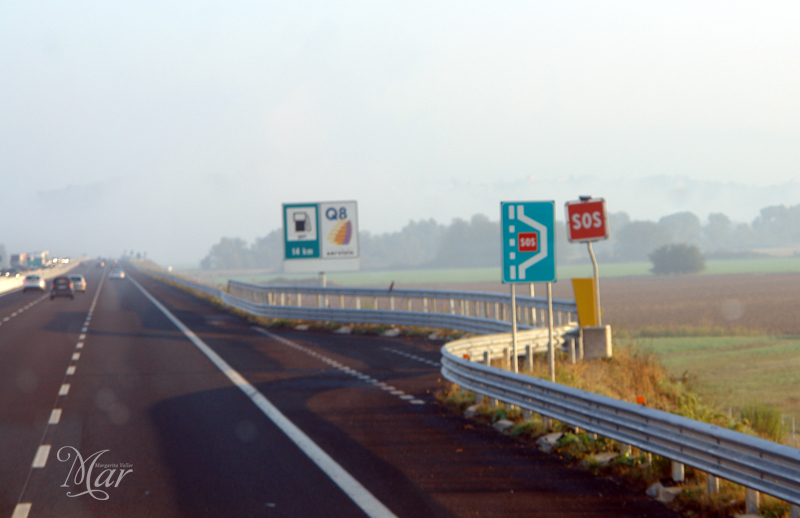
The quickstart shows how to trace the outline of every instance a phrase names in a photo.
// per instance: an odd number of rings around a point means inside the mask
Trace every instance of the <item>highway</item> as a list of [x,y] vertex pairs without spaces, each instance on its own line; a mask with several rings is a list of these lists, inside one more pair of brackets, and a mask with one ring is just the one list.
[[453,414],[436,404],[433,393],[442,386],[438,372],[439,344],[421,340],[262,329],[186,293],[129,268],[126,280],[109,280],[108,269],[88,265],[73,270],[86,276],[88,291],[72,299],[49,300],[46,294],[10,292],[0,298],[0,517],[120,517],[419,516],[670,517],[677,516],[656,501],[580,470],[566,467],[560,460]]

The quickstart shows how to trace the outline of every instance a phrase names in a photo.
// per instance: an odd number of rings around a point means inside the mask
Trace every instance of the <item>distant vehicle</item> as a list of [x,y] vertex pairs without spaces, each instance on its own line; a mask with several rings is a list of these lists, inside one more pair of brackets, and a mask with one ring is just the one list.
[[34,274],[30,274],[25,277],[23,284],[23,292],[26,292],[30,290],[39,291],[45,291],[46,285],[44,278],[40,275]]
[[118,279],[120,280],[125,279],[126,276],[124,271],[120,269],[115,269],[111,271],[109,278],[112,279]]
[[101,260],[96,263],[96,267],[99,268],[105,267],[105,261]]
[[53,279],[51,286],[50,300],[52,300],[56,297],[68,297],[74,300],[74,290],[73,281],[68,277],[64,276],[60,276]]
[[12,278],[18,278],[21,276],[20,271],[16,268],[7,268],[2,270],[2,272],[0,272],[0,276]]
[[85,278],[81,275],[75,274],[67,276],[72,280],[74,289],[77,292],[86,292],[86,283]]

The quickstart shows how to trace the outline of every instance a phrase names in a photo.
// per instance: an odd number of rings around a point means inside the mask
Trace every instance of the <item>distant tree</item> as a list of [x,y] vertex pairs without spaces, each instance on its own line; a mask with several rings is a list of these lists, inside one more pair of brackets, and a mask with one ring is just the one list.
[[754,235],[760,244],[770,246],[777,246],[800,243],[800,205],[796,205],[788,208],[783,205],[778,206],[772,206],[761,209],[759,216],[755,218],[751,225]]
[[206,270],[219,269],[244,269],[253,267],[253,261],[246,242],[240,238],[231,238],[223,237],[220,242],[212,247],[209,253],[201,262],[201,268]]
[[672,240],[670,233],[664,228],[651,221],[633,221],[617,232],[614,247],[614,255],[617,260],[626,261],[644,261],[648,259],[648,254],[657,248],[670,243]]
[[674,242],[682,242],[696,245],[700,243],[702,228],[700,219],[692,212],[685,211],[666,216],[659,219],[658,224],[670,233]]
[[250,248],[250,254],[254,268],[277,269],[281,269],[283,262],[283,229],[279,228],[260,238],[257,238]]
[[657,275],[686,274],[699,272],[705,270],[705,259],[697,246],[686,244],[673,244],[663,246],[652,252],[649,256],[653,264],[652,272]]
[[431,262],[435,258],[445,227],[434,220],[411,221],[398,232],[379,234],[373,234],[367,231],[361,231],[359,234],[362,263],[365,268],[377,268],[417,266]]
[[713,213],[708,215],[708,223],[703,229],[703,233],[706,249],[719,249],[731,247],[730,241],[732,230],[731,220],[724,214],[720,213]]
[[456,218],[445,231],[441,239],[437,253],[432,265],[446,267],[466,267],[499,266],[501,258],[500,242],[501,238],[499,222],[490,221],[485,215],[479,214],[473,216],[469,222]]

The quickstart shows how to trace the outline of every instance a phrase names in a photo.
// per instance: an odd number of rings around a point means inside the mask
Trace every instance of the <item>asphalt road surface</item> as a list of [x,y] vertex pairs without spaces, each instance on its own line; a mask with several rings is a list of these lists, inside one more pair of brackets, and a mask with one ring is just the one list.
[[89,264],[74,271],[86,275],[88,290],[72,299],[50,300],[46,294],[11,292],[0,298],[0,517],[270,517],[428,516],[659,517],[676,516],[662,505],[581,470],[564,467],[559,460],[450,413],[436,404],[432,395],[440,386],[438,344],[417,340],[260,329],[201,300],[129,268],[126,280],[109,280],[108,269]]

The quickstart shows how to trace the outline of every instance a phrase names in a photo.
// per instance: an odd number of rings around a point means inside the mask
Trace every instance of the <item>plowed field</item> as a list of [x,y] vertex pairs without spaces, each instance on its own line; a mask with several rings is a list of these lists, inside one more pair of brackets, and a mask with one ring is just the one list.
[[[749,274],[666,277],[638,277],[601,279],[601,302],[605,322],[615,328],[636,331],[643,328],[692,327],[702,328],[749,329],[767,334],[800,335],[800,273],[781,274]],[[429,288],[508,292],[508,286],[497,283],[476,283],[452,284],[444,285],[424,285]],[[554,298],[574,299],[570,280],[566,279],[553,285]],[[536,284],[536,296],[545,296],[545,286]],[[528,285],[518,285],[518,293],[528,295]]]

